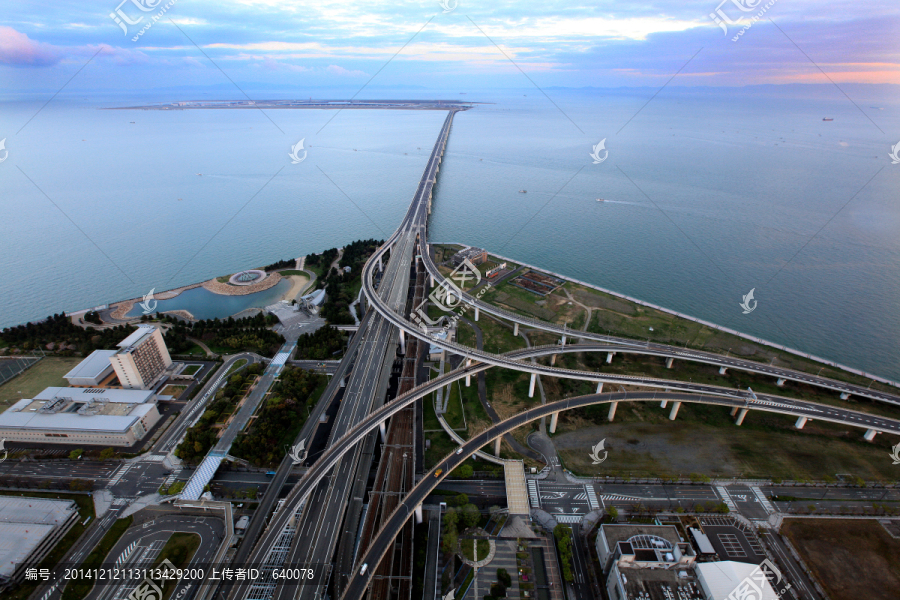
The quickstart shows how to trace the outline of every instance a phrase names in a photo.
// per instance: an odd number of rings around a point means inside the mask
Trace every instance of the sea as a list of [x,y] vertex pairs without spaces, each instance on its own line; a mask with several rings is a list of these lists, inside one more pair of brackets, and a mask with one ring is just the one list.
[[[892,164],[891,148],[900,141],[900,101],[895,87],[862,86],[842,91],[833,86],[800,85],[715,88],[548,89],[381,92],[368,96],[440,98],[482,103],[456,115],[435,191],[429,240],[468,244],[883,376],[900,381],[900,164]],[[0,327],[140,296],[343,245],[360,238],[386,239],[398,225],[412,197],[446,113],[435,111],[365,110],[108,110],[115,107],[184,100],[241,99],[240,93],[181,90],[135,96],[62,93],[42,108],[49,95],[0,99],[0,132],[9,155],[0,164]],[[281,90],[253,98],[309,97]],[[242,306],[229,302],[220,310],[237,312]],[[316,98],[339,96],[310,92]]]

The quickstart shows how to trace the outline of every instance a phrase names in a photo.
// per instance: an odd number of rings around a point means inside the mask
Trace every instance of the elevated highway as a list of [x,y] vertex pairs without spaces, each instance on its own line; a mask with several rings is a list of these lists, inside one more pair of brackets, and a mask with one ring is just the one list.
[[[844,398],[853,395],[900,406],[900,395],[888,393],[812,374],[745,359],[697,350],[689,349],[571,329],[564,326],[527,317],[492,305],[463,292],[457,294],[470,310],[485,313],[515,324],[516,330],[521,326],[548,332],[559,336],[561,340],[579,339],[585,342],[598,342],[623,345],[619,349],[611,348],[611,352],[635,353],[658,356],[668,359],[699,362],[725,369],[729,368],[774,377],[779,381],[779,385],[785,381],[793,381],[811,385],[841,393]],[[422,252],[424,264],[435,285],[447,285],[446,280],[432,259],[429,252]]]

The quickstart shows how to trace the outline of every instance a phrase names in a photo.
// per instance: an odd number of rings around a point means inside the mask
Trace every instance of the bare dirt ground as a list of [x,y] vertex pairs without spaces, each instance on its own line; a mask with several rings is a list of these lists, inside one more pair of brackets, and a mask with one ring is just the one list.
[[785,519],[781,532],[790,540],[825,591],[832,600],[895,600],[900,597],[900,541],[891,537],[876,520]]

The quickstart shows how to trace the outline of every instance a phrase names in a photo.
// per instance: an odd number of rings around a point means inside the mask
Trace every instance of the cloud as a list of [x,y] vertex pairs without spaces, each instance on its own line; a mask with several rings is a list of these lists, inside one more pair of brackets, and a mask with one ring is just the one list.
[[61,60],[62,56],[60,49],[49,44],[37,42],[31,39],[25,34],[19,32],[9,26],[0,26],[0,64],[4,64],[19,67],[46,67],[55,65]]
[[340,66],[336,65],[329,65],[325,70],[330,74],[341,76],[348,76],[353,77],[364,76],[368,75],[364,72],[359,70],[349,70]]

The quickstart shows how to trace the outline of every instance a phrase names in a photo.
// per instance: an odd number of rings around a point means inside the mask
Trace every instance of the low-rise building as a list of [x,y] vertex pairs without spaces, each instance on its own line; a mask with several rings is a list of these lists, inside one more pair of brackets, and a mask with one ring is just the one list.
[[467,258],[473,265],[477,265],[481,264],[487,260],[487,252],[483,249],[473,247],[469,247],[459,251],[450,258],[452,266],[460,266]]
[[71,387],[93,387],[109,383],[113,378],[114,371],[111,359],[117,352],[116,350],[96,350],[78,364],[64,376]]
[[142,439],[158,421],[160,417],[156,404],[156,395],[153,391],[100,388],[73,388],[51,387],[46,389],[32,399],[22,399],[0,415],[0,437],[9,441],[24,442],[97,445],[127,447]]
[[78,520],[79,516],[76,504],[70,500],[55,500],[39,498],[4,496],[0,496],[0,590],[5,589],[24,580],[25,568],[36,567]]
[[611,600],[631,600],[677,598],[681,600],[706,600],[694,567],[696,557],[691,545],[681,539],[676,528],[671,526],[626,525],[601,525],[596,540],[596,548],[601,565],[608,595]]
[[161,379],[167,369],[172,363],[161,332],[157,326],[142,326],[118,344],[119,350],[109,358],[114,370],[122,387],[128,389],[149,389]]

